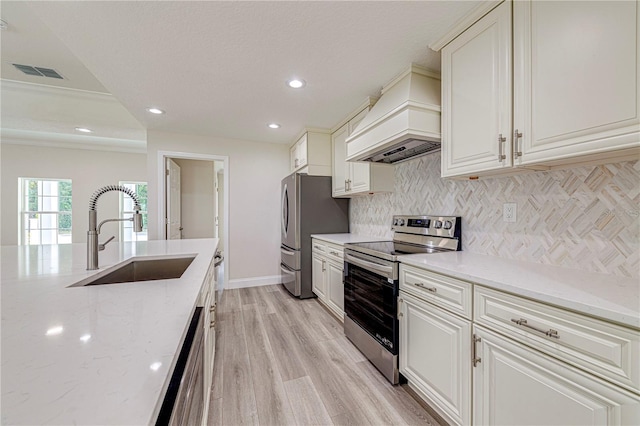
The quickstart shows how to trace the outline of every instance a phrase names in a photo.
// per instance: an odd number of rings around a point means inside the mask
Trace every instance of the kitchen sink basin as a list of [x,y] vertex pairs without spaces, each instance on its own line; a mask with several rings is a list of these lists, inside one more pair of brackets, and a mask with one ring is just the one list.
[[135,257],[95,275],[78,282],[68,287],[74,287],[98,285],[145,281],[156,280],[162,280],[180,278],[195,258],[193,255],[179,257],[173,256]]

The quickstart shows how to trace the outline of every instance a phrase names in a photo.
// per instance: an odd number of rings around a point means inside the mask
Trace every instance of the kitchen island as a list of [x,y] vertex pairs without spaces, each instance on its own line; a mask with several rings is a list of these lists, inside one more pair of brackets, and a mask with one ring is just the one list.
[[[39,246],[5,246],[1,247],[2,350],[2,424],[149,424],[155,421],[199,296],[202,285],[218,244],[218,239],[197,239],[110,244],[100,254],[100,271],[86,271],[86,244]],[[68,287],[133,256],[195,255],[195,259],[180,278],[163,280],[78,287]]]

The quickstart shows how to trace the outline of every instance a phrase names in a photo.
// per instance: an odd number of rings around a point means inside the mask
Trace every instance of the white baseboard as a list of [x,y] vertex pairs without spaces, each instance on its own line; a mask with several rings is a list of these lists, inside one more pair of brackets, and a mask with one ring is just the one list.
[[232,279],[225,285],[225,289],[232,289],[252,287],[269,285],[278,284],[281,282],[281,275],[275,275],[273,276],[267,276],[248,278]]

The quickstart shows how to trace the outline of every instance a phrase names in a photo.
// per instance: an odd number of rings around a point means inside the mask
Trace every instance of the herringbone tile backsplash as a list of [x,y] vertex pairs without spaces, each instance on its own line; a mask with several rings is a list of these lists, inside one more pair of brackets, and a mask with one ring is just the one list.
[[[630,277],[640,277],[640,161],[635,161],[547,172],[533,172],[514,176],[471,181],[454,181],[440,178],[440,154],[432,154],[395,165],[395,193],[376,194],[353,198],[350,205],[350,226],[353,233],[383,237],[391,237],[390,225],[393,214],[431,214],[462,216],[462,250],[508,258]],[[503,203],[512,202],[517,204],[517,223],[504,223],[502,217]]]

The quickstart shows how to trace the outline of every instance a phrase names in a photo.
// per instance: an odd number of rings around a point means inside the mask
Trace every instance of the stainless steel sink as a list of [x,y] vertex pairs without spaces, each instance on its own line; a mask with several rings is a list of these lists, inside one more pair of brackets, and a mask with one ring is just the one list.
[[68,287],[74,287],[98,285],[122,283],[142,281],[160,280],[180,278],[195,258],[195,255],[189,255],[180,257],[174,256],[134,257],[120,264],[110,268],[100,273],[73,284]]

